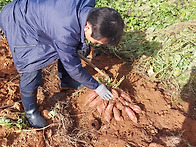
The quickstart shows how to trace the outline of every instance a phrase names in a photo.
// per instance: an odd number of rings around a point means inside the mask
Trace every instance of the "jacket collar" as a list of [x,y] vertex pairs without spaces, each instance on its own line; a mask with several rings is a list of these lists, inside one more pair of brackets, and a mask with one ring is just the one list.
[[86,24],[87,18],[87,17],[89,13],[92,8],[93,7],[87,7],[85,8],[80,12],[79,19],[81,27],[81,43],[85,43],[85,39],[84,30]]

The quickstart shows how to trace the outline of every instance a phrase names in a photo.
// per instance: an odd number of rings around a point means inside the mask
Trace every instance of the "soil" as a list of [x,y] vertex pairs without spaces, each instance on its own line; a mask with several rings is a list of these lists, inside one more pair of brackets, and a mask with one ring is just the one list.
[[[114,119],[109,122],[105,121],[104,117],[97,112],[96,109],[90,108],[86,103],[89,93],[93,91],[85,87],[80,90],[60,90],[59,81],[57,74],[57,66],[55,62],[42,70],[43,74],[43,84],[38,89],[38,102],[39,110],[46,119],[49,125],[42,129],[36,129],[29,126],[21,130],[15,126],[7,129],[5,125],[0,126],[0,146],[41,147],[73,146],[112,147],[164,147],[177,147],[196,146],[196,96],[193,88],[192,90],[185,88],[182,90],[180,98],[184,101],[175,101],[165,93],[163,89],[159,88],[158,83],[153,83],[135,73],[135,69],[129,63],[124,63],[119,59],[111,54],[107,54],[102,52],[100,56],[93,57],[89,61],[107,73],[110,77],[119,79],[124,76],[126,77],[118,87],[130,95],[134,103],[141,107],[142,113],[137,115],[138,119],[138,123],[132,122],[128,116],[123,111],[124,121],[118,121]],[[20,101],[20,92],[19,88],[20,76],[15,69],[6,39],[3,39],[0,43],[0,106],[4,106],[8,105],[8,107],[0,109],[0,117],[4,116],[13,120],[17,120],[17,114],[23,113],[23,107]],[[102,76],[82,60],[83,67],[96,78]],[[52,118],[48,113],[52,111],[57,113]],[[189,87],[190,84],[196,83],[192,80],[184,87]]]

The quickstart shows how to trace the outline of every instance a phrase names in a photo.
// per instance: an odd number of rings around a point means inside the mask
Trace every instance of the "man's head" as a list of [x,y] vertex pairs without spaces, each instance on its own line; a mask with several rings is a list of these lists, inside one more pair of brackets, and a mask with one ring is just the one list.
[[99,8],[95,8],[90,11],[87,18],[87,23],[84,30],[86,39],[96,44],[103,44],[114,45],[114,46],[118,44],[122,36],[124,27],[124,23],[119,13],[115,10],[111,8],[105,7],[101,7]]

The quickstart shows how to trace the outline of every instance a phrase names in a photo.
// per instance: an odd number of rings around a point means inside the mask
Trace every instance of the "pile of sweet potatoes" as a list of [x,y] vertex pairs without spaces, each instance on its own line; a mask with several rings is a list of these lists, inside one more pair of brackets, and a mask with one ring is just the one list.
[[110,120],[114,117],[115,120],[118,121],[123,121],[122,111],[125,111],[126,113],[133,122],[137,123],[137,118],[134,112],[139,113],[143,112],[142,111],[141,108],[137,105],[133,104],[131,98],[128,93],[123,92],[123,90],[119,89],[111,89],[111,91],[113,95],[112,100],[106,101],[108,100],[104,100],[100,97],[99,97],[95,91],[89,94],[87,102],[91,108],[96,108],[99,113],[103,115],[106,121],[110,122]]

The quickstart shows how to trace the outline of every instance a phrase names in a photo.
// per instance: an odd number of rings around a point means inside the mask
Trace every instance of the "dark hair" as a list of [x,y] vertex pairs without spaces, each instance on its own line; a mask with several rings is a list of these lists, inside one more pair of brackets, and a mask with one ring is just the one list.
[[92,28],[92,35],[91,37],[97,40],[99,40],[104,37],[108,39],[108,45],[117,45],[121,39],[122,35],[123,35],[124,23],[120,14],[115,10],[111,8],[105,7],[97,7],[99,8],[95,8],[90,11],[87,18],[87,22],[91,24]]

